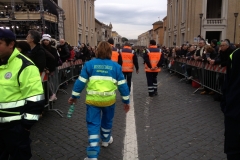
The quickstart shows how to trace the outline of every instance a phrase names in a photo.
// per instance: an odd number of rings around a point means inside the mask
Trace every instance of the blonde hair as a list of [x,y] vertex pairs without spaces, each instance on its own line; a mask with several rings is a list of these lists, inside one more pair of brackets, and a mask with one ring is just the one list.
[[103,41],[99,43],[97,49],[96,54],[97,52],[96,56],[97,58],[104,59],[111,59],[112,53],[112,49],[111,45],[107,42],[105,41]]

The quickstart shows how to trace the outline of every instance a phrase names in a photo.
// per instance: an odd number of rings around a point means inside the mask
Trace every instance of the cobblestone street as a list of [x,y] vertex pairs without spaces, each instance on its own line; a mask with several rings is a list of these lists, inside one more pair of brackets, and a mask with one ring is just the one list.
[[[223,115],[220,109],[219,102],[214,101],[211,95],[200,95],[199,92],[193,94],[194,89],[190,85],[183,82],[179,82],[180,79],[175,75],[171,75],[165,70],[159,73],[158,78],[158,96],[152,97],[148,97],[146,77],[143,67],[142,61],[139,57],[140,70],[139,74],[134,73],[132,81],[133,83],[133,90],[132,94],[134,103],[136,127],[138,155],[138,160],[190,160],[194,159],[215,160],[224,160],[226,156],[223,152],[224,132],[224,124]],[[67,101],[70,96],[63,93],[57,93],[58,100],[54,103],[54,107],[60,109],[65,113],[63,119],[55,112],[46,111],[38,123],[33,127],[31,132],[33,160],[43,159],[44,160],[65,160],[69,159],[74,160],[81,160],[86,157],[87,133],[85,118],[86,109],[84,104],[85,96],[82,96],[76,107],[75,111],[72,118],[67,118],[66,114],[69,107]],[[124,141],[126,124],[126,118],[119,94],[118,93],[116,111],[112,134],[115,141],[107,148],[101,148],[99,160],[123,160]],[[71,90],[73,83],[70,83],[68,87],[67,92],[71,95]]]

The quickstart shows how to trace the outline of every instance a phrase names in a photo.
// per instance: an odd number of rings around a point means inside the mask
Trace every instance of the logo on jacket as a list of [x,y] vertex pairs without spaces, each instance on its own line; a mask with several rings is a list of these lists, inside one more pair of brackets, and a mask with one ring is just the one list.
[[4,79],[10,79],[12,77],[12,73],[11,72],[7,72],[4,77],[6,78]]

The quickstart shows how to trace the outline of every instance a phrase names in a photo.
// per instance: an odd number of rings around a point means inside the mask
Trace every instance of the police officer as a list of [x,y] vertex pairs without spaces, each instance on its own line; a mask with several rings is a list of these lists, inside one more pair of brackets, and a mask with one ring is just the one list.
[[111,60],[114,61],[119,64],[122,65],[122,59],[119,53],[117,52],[119,52],[117,48],[114,47],[114,42],[113,38],[109,38],[108,41],[109,45],[110,44],[112,48],[112,53]]
[[43,89],[41,81],[40,74],[38,68],[27,58],[23,55],[15,48],[16,40],[15,35],[10,30],[4,29],[0,29],[0,95],[1,93],[0,100],[0,159],[21,160],[28,160],[32,157],[30,145],[31,141],[29,137],[31,126],[39,119],[39,115],[41,114],[44,107],[44,98]]
[[162,71],[161,70],[160,66],[161,67],[164,61],[164,54],[162,54],[160,49],[158,48],[157,48],[155,40],[150,40],[150,45],[148,50],[144,57],[145,65],[145,70],[147,79],[148,87],[148,92],[150,97],[154,97],[153,96],[158,94],[157,89],[157,78],[158,72]]
[[[86,99],[87,113],[86,118],[89,137],[89,145],[87,148],[87,158],[84,160],[97,160],[100,150],[99,142],[101,138],[103,147],[106,147],[113,142],[113,138],[111,135],[112,124],[114,115],[116,96],[115,90],[118,88],[121,94],[124,105],[124,109],[127,113],[129,109],[129,90],[121,70],[121,66],[111,60],[111,56],[112,52],[111,47],[108,42],[100,42],[97,48],[96,59],[86,62],[77,81],[75,82],[74,87],[72,93],[72,97],[67,101],[71,104],[77,102],[77,98],[80,98],[80,94],[88,81],[86,92],[87,91]],[[98,137],[100,132],[101,137]]]
[[240,160],[240,97],[240,62],[239,64],[240,58],[240,48],[238,48],[231,54],[228,60],[227,65],[227,75],[226,73],[225,81],[223,87],[223,95],[221,105],[222,110],[224,114],[225,120],[225,138],[224,151],[227,155],[227,159],[230,160]]
[[139,73],[139,69],[138,60],[137,56],[131,48],[130,43],[126,42],[123,48],[120,52],[120,54],[122,58],[122,71],[126,80],[127,80],[128,88],[129,86],[129,91],[131,91],[131,83],[132,73],[134,70],[134,65],[136,69],[136,73],[138,74]]

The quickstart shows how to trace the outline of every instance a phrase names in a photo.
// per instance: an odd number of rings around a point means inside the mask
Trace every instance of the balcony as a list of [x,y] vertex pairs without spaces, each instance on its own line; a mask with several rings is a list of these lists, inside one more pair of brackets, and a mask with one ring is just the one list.
[[[23,21],[28,20],[40,20],[41,18],[41,13],[39,12],[31,12],[27,11],[29,12],[14,12],[15,20],[18,21],[25,20]],[[44,12],[44,20],[51,21],[49,22],[57,23],[57,16],[52,14],[48,12]]]
[[214,27],[221,26],[226,26],[227,22],[226,23],[226,19],[216,18],[212,18],[210,19],[203,19],[203,26],[216,26]]

